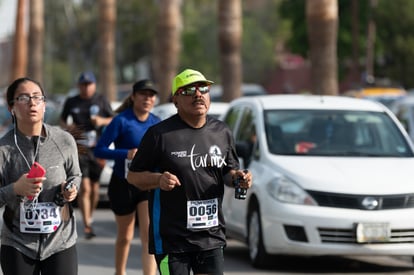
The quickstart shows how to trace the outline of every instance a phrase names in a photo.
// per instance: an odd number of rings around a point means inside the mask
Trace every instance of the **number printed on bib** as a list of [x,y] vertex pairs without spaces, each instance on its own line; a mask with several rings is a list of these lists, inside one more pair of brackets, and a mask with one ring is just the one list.
[[[20,210],[20,231],[24,233],[51,233],[57,230],[61,222],[60,211],[56,204],[52,202],[39,202],[35,209],[31,208],[25,208],[24,205],[21,205]],[[22,201],[21,204],[25,204]]]
[[213,198],[215,199],[192,201],[187,201],[187,229],[195,229],[208,228],[213,227],[218,225],[218,198]]

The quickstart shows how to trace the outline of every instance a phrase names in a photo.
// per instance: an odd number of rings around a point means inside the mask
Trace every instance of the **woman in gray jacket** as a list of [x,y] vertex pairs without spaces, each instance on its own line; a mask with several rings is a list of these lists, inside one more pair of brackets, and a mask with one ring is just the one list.
[[[57,127],[43,123],[46,104],[44,91],[39,83],[29,78],[25,77],[16,79],[7,89],[7,104],[12,115],[14,127],[0,139],[0,207],[4,207],[3,226],[1,233],[1,248],[0,263],[4,275],[24,275],[31,274],[54,275],[77,275],[77,260],[76,241],[77,237],[75,217],[70,202],[76,198],[79,187],[81,174],[79,166],[77,146],[74,137],[69,133]],[[45,175],[36,175],[32,178],[27,175],[34,162],[45,169]]]

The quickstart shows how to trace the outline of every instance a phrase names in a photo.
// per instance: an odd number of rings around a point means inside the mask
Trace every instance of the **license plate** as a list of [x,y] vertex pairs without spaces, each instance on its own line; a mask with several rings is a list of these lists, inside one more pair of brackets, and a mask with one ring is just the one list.
[[388,242],[390,238],[391,232],[389,223],[358,223],[356,227],[356,238],[358,243],[363,243],[384,242]]

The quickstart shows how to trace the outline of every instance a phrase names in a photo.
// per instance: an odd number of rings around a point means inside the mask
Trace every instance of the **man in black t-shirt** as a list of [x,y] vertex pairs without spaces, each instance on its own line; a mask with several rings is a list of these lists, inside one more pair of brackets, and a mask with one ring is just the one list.
[[[113,112],[109,102],[104,96],[96,93],[96,78],[92,72],[84,72],[79,77],[78,82],[79,94],[69,98],[65,101],[61,116],[61,126],[73,133],[81,132],[81,139],[77,141],[85,148],[84,152],[79,152],[79,160],[82,173],[82,181],[78,199],[79,206],[83,217],[85,238],[89,239],[95,236],[92,226],[92,220],[93,212],[97,207],[99,199],[99,180],[104,164],[104,160],[100,160],[94,157],[93,150],[104,126],[108,125],[113,116]],[[73,122],[68,122],[70,117]]]
[[252,182],[251,173],[240,170],[231,131],[226,124],[206,114],[210,105],[209,89],[212,81],[207,80],[199,71],[187,69],[173,79],[172,98],[177,110],[177,114],[149,128],[143,138],[136,154],[131,164],[127,179],[129,183],[143,190],[150,190],[149,204],[150,210],[149,248],[151,253],[155,254],[160,274],[189,274],[191,269],[196,274],[223,274],[223,249],[226,244],[222,206],[224,184],[232,186],[232,179],[236,177],[241,178],[240,187],[249,188]]

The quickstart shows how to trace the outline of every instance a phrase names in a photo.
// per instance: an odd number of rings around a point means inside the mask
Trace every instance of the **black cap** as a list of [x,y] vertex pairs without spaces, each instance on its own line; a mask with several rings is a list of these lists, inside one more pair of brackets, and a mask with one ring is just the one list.
[[133,85],[133,92],[135,92],[145,90],[150,90],[157,94],[158,92],[156,88],[154,83],[150,80],[149,79],[145,79],[137,82]]
[[79,84],[90,83],[96,83],[96,79],[94,73],[90,71],[87,71],[80,74],[78,81]]

